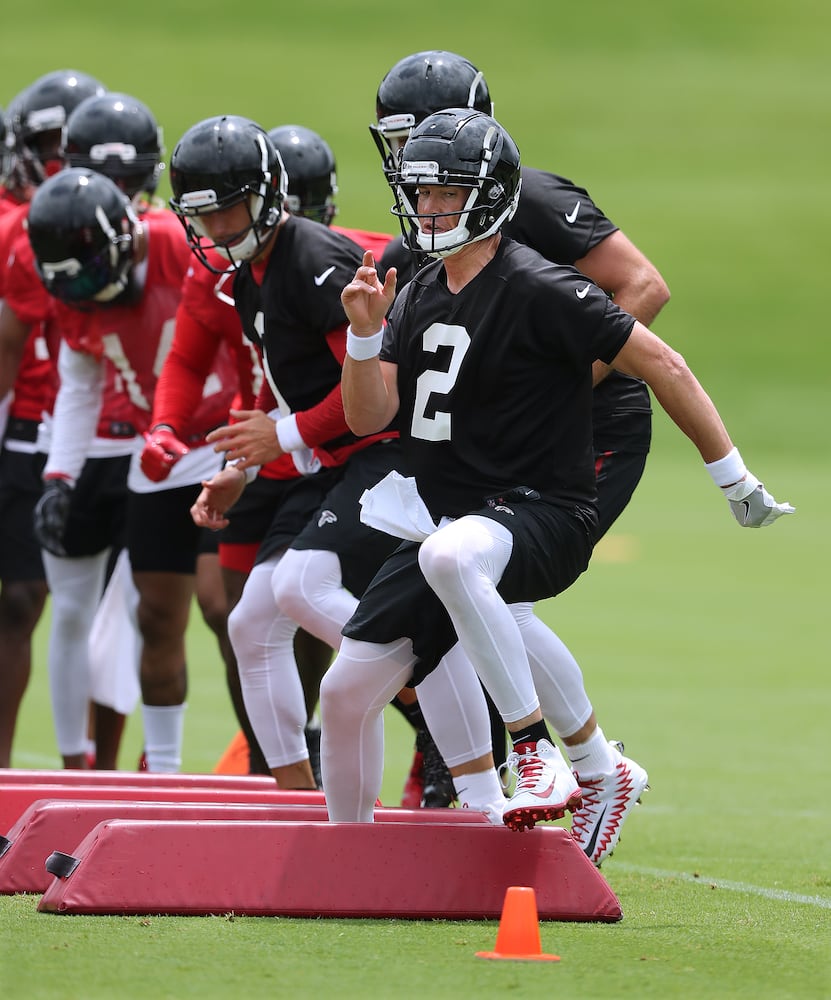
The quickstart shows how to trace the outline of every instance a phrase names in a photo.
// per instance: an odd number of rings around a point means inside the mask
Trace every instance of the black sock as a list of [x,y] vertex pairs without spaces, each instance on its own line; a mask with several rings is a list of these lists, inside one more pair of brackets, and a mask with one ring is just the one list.
[[544,719],[523,727],[522,731],[510,733],[514,750],[520,744],[531,743],[535,744],[542,739],[552,742],[547,726]]
[[411,704],[407,704],[403,702],[397,696],[392,699],[391,704],[398,710],[416,731],[428,728],[417,700]]

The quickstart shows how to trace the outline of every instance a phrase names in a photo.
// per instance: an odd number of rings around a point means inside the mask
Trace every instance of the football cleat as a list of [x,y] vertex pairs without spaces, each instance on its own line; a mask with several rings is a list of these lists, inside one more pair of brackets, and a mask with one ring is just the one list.
[[414,809],[420,808],[424,789],[424,767],[423,754],[417,748],[414,753],[410,769],[402,791],[401,806],[405,808]]
[[602,774],[591,778],[575,774],[582,790],[582,806],[573,814],[571,832],[573,837],[590,860],[599,868],[605,858],[611,854],[619,841],[622,825],[629,812],[640,800],[642,793],[649,788],[647,772],[635,762],[623,756],[623,744],[610,740],[616,767],[611,774]]
[[421,752],[423,759],[423,790],[420,804],[421,808],[448,808],[457,797],[452,776],[428,730],[420,730],[417,735],[416,748]]
[[558,748],[543,739],[534,744],[522,744],[508,756],[505,766],[509,773],[517,777],[514,791],[504,808],[503,823],[511,829],[519,831],[532,828],[538,822],[561,819],[567,810],[573,812],[580,806],[582,793],[577,781]]
[[318,790],[322,788],[321,763],[321,729],[319,725],[309,724],[304,728],[304,734],[309,756],[309,761]]

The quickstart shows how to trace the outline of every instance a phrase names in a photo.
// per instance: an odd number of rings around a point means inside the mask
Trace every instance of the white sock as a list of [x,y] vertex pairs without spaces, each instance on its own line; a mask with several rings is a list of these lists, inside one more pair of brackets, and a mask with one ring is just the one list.
[[599,725],[587,742],[564,747],[568,756],[573,769],[582,778],[604,774],[608,775],[614,773],[616,762],[613,751]]
[[184,716],[186,703],[169,706],[156,706],[142,705],[142,713],[144,732],[144,746],[148,771],[162,773],[177,773],[181,767]]
[[504,793],[496,771],[493,767],[485,771],[461,775],[453,779],[454,786],[461,806],[474,809],[479,809],[504,800]]

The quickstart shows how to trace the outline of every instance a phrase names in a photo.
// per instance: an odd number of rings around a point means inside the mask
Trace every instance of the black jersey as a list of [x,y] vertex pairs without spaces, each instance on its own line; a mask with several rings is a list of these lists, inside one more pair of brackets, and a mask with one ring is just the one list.
[[[517,210],[513,218],[502,227],[502,233],[533,248],[548,260],[556,263],[573,265],[604,239],[618,230],[593,201],[587,191],[562,176],[528,167],[521,167],[522,186]],[[651,405],[648,391],[643,382],[617,372],[613,372],[596,387],[593,404],[595,450],[599,452],[629,448],[636,451],[647,451],[649,446]],[[399,288],[430,260],[422,252],[409,250],[402,239],[390,241],[381,259],[381,271],[397,266]]]
[[291,216],[282,225],[266,266],[261,285],[256,281],[249,263],[242,264],[235,276],[233,294],[245,335],[262,351],[264,372],[278,401],[285,401],[292,412],[307,410],[319,403],[341,380],[341,363],[334,353],[327,337],[338,328],[345,328],[347,320],[340,298],[344,286],[350,282],[362,261],[362,249],[345,236],[307,218]]
[[596,357],[610,363],[628,338],[635,321],[575,268],[552,264],[528,247],[503,236],[494,259],[456,295],[449,292],[441,263],[423,268],[399,295],[391,311],[380,358],[398,364],[399,424],[408,474],[415,475],[420,493],[434,517],[462,515],[512,487],[525,486],[563,504],[593,503],[596,495],[591,416],[592,400],[591,364]]

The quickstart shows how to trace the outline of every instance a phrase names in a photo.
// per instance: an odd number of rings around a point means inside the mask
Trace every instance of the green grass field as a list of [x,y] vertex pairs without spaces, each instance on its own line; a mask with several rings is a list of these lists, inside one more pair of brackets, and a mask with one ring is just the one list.
[[[826,998],[831,996],[831,824],[827,738],[831,701],[827,569],[831,556],[828,520],[831,474],[821,461],[831,420],[827,307],[831,77],[827,55],[831,9],[815,0],[680,4],[591,2],[568,10],[542,0],[511,5],[463,0],[451,9],[387,9],[334,0],[289,10],[258,0],[238,9],[213,2],[145,3],[139,12],[94,0],[79,6],[46,0],[5,19],[0,37],[1,106],[39,74],[69,65],[143,99],[163,123],[168,152],[184,129],[202,117],[225,112],[248,114],[267,127],[294,121],[321,131],[338,155],[341,224],[392,231],[388,196],[368,132],[379,78],[398,57],[425,47],[461,51],[486,71],[498,116],[516,137],[525,161],[575,178],[661,269],[674,293],[655,330],[683,352],[717,403],[748,464],[798,515],[761,532],[739,531],[688,443],[660,413],[647,472],[632,502],[573,590],[539,609],[577,654],[604,729],[649,769],[651,789],[603,871],[625,910],[618,925],[542,923],[542,949],[562,956],[559,964],[486,963],[473,956],[494,946],[496,923],[226,918],[59,917],[36,912],[37,897],[0,897],[0,987],[4,998],[205,997],[235,996],[538,997],[552,993],[589,998]],[[191,678],[184,761],[187,770],[210,771],[235,730],[217,654],[195,612],[189,635]],[[21,767],[58,766],[46,692],[45,620],[38,632],[32,681],[20,718],[14,764]],[[383,801],[396,803],[412,749],[402,722],[391,715]],[[138,718],[130,719],[121,764],[131,768],[141,744]]]

